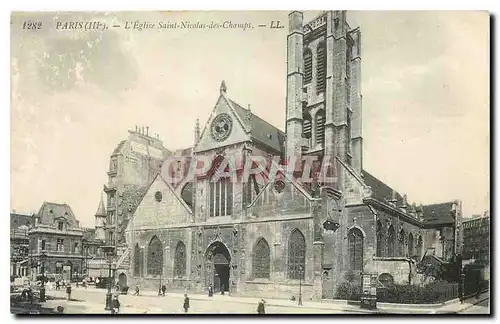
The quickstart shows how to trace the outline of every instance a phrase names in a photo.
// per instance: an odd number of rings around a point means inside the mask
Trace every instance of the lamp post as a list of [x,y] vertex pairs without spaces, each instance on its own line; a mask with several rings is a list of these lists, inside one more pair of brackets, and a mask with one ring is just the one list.
[[46,256],[47,256],[45,251],[41,251],[40,256],[41,265],[42,281],[40,289],[40,302],[44,302],[46,301],[45,290],[45,266],[44,268],[45,262]]
[[102,248],[104,252],[109,265],[108,280],[108,289],[105,302],[106,302],[105,310],[112,310],[112,303],[111,282],[111,270],[115,247],[111,245],[109,246],[103,246]]
[[301,285],[303,273],[303,268],[300,264],[299,269],[299,290],[298,305],[301,306],[302,306],[302,298]]

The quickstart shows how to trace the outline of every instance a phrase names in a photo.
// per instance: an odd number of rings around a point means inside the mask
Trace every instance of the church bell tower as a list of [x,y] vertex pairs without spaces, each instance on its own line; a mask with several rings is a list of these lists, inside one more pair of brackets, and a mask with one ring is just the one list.
[[359,28],[352,29],[347,22],[346,11],[326,11],[307,23],[303,23],[303,14],[299,12],[289,13],[289,30],[287,46],[287,106],[286,110],[287,156],[300,157],[310,155],[332,158],[336,157],[352,167],[360,175],[362,168],[362,140],[361,79],[361,36]]

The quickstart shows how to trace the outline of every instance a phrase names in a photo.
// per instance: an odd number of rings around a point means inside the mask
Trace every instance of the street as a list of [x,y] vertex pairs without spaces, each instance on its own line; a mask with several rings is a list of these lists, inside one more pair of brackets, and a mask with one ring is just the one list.
[[[122,308],[121,313],[132,313],[163,314],[184,313],[183,306],[183,298],[182,294],[169,294],[167,291],[167,296],[141,295],[143,296],[121,295],[119,298]],[[199,299],[195,296],[190,298],[190,306],[189,313],[196,314],[256,314],[257,304],[245,303],[234,299],[234,297],[218,295],[214,295],[212,300]],[[47,303],[55,307],[61,304],[65,309],[65,313],[104,313],[105,299],[106,291],[100,289],[91,288],[87,289],[73,289],[72,301],[60,300],[51,301]],[[310,313],[308,314],[319,313],[327,314],[344,313],[341,310],[312,308],[295,306],[291,302],[286,306],[266,306],[266,313],[293,314]],[[53,290],[48,292],[48,295],[62,298],[66,296],[63,290],[57,291]]]
[[[372,311],[363,309],[358,305],[350,305],[341,302],[323,301],[304,301],[302,306],[298,306],[296,301],[280,299],[267,299],[265,308],[266,314],[363,314],[367,315],[379,313],[383,314],[489,314],[488,299],[489,293],[484,293],[480,299],[469,298],[464,305],[456,301],[437,308],[421,307],[409,305],[402,308],[397,306],[379,304],[377,310]],[[64,290],[47,290],[48,301],[41,305],[45,310],[55,309],[59,306],[64,307],[64,314],[102,314],[109,313],[105,309],[106,290],[93,288],[83,289],[85,288],[73,288],[72,301],[66,301],[66,294]],[[179,314],[184,313],[183,307],[184,297],[182,293],[167,292],[167,296],[158,296],[156,292],[146,291],[139,296],[130,295],[120,295],[120,313],[125,314]],[[256,314],[260,298],[223,295],[216,294],[212,297],[195,293],[189,294],[190,302],[189,314]]]

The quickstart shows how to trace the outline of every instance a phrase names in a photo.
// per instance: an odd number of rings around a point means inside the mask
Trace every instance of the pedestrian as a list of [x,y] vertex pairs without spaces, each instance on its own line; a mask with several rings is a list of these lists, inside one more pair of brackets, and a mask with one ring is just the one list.
[[72,290],[71,284],[68,284],[66,288],[67,298],[68,302],[69,301],[71,300],[71,296]]
[[263,299],[262,298],[258,304],[257,311],[258,314],[265,314],[265,300]]
[[28,287],[27,291],[27,295],[28,301],[30,304],[33,304],[34,300],[34,295],[31,287],[32,286]]
[[184,305],[183,303],[184,312],[187,313],[190,306],[190,301],[188,296],[186,295],[188,294],[184,294]]
[[166,295],[166,291],[167,289],[165,284],[163,284],[161,288],[162,292],[162,295],[165,296]]
[[160,296],[162,295],[162,285],[161,284],[159,285],[158,296]]
[[60,283],[58,279],[56,282],[56,290],[60,290]]
[[136,285],[135,290],[134,296],[135,294],[135,296],[139,296],[140,291],[139,286],[140,285]]
[[211,284],[210,284],[208,288],[208,295],[209,297],[213,297],[213,288]]
[[64,307],[60,306],[58,306],[57,309],[57,313],[62,314],[64,311]]
[[224,295],[225,292],[224,285],[225,284],[221,284],[220,288],[221,292],[221,295]]
[[114,296],[114,298],[112,302],[112,314],[119,314],[120,304],[118,297],[119,296]]

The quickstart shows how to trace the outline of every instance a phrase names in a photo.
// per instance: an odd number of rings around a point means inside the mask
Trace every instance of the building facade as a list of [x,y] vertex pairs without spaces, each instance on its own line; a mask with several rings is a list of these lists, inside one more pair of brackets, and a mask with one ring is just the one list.
[[[155,159],[156,168],[132,169],[132,176],[141,188],[128,205],[128,215],[122,225],[124,249],[118,253],[115,265],[120,276],[128,278],[129,283],[140,283],[143,288],[158,289],[158,285],[168,280],[169,289],[201,291],[212,285],[216,291],[223,289],[234,295],[272,297],[297,296],[300,290],[305,299],[334,298],[337,287],[349,272],[358,280],[363,272],[391,275],[395,281],[408,283],[417,280],[415,264],[427,253],[444,260],[459,252],[461,239],[461,201],[455,200],[441,204],[418,206],[409,204],[406,198],[363,169],[362,107],[361,92],[361,34],[359,28],[353,29],[348,25],[345,11],[328,11],[305,24],[301,12],[290,12],[289,23],[287,73],[286,128],[284,133],[231,99],[226,84],[221,82],[219,97],[203,129],[196,122],[193,147],[164,155],[168,160]],[[127,163],[124,146],[119,146],[111,158],[112,171],[117,155],[122,164]],[[111,184],[118,180],[112,180],[105,190],[108,194],[108,216],[112,207],[121,205],[109,200]],[[255,162],[265,160],[263,172],[253,172]],[[150,182],[145,181],[154,174]]]
[[10,273],[11,277],[24,277],[29,275],[29,237],[28,232],[32,225],[32,215],[19,214],[14,211],[10,215]]
[[30,217],[33,225],[28,229],[29,253],[26,258],[34,278],[42,273],[42,263],[45,276],[52,278],[70,280],[87,276],[94,276],[105,275],[106,264],[101,248],[104,243],[104,238],[98,236],[102,217],[106,217],[103,210],[104,206],[101,198],[101,203],[96,214],[96,228],[92,229],[81,227],[78,221],[69,205],[50,202],[44,202],[37,213]]
[[163,146],[158,134],[149,135],[149,127],[136,127],[134,131],[129,131],[129,135],[127,139],[119,143],[111,155],[108,173],[108,183],[104,185],[104,191],[106,195],[107,214],[105,219],[102,219],[102,226],[107,244],[115,246],[119,246],[125,244],[123,231],[148,186],[159,171],[164,160],[170,155],[170,151],[166,150]]
[[477,216],[470,219],[465,219],[463,222],[464,239],[463,252],[463,260],[472,260],[488,265],[490,262],[490,217],[488,211],[482,216]]

